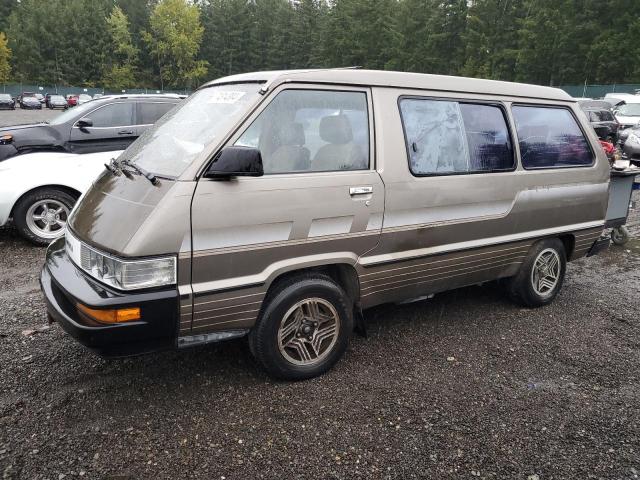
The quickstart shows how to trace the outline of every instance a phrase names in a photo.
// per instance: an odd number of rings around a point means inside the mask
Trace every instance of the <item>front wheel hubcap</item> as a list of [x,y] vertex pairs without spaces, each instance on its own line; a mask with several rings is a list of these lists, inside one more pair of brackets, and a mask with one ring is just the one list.
[[560,276],[561,263],[559,254],[556,250],[548,248],[539,253],[535,260],[531,275],[531,281],[533,288],[538,295],[545,296],[554,290],[558,283]]
[[54,239],[62,235],[66,227],[66,223],[70,212],[69,208],[60,201],[51,199],[41,200],[32,204],[27,211],[26,216],[26,224],[29,230],[35,235],[41,238],[50,239]]
[[328,356],[333,349],[337,341],[340,328],[340,318],[334,306],[329,302],[320,298],[308,298],[300,301],[293,305],[283,317],[278,330],[278,341],[279,351],[288,362],[297,365],[313,365],[319,363]]

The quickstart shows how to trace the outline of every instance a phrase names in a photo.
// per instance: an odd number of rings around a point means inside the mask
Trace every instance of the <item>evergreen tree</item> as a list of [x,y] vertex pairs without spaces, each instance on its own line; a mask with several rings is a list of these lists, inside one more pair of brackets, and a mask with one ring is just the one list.
[[466,0],[404,0],[400,5],[397,24],[399,33],[393,68],[409,71],[445,74],[458,74],[463,64],[464,53],[464,45],[463,38],[466,27],[467,5]]
[[5,32],[9,25],[8,20],[10,15],[16,6],[17,6],[18,2],[17,0],[0,0],[0,31]]
[[398,5],[397,0],[334,0],[329,10],[324,33],[324,56],[327,66],[337,67],[358,66],[374,69],[384,69],[393,65],[395,57],[398,33],[396,27],[396,16]]

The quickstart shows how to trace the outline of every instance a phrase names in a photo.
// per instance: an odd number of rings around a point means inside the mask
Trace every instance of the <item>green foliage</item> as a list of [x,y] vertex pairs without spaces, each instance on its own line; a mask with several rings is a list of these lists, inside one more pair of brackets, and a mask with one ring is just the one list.
[[555,85],[574,83],[640,83],[640,17],[636,13],[639,0],[407,0],[0,0],[0,32],[4,21],[9,42],[13,80],[68,84],[100,84],[116,89],[134,86],[192,88],[204,80],[246,71],[348,66],[470,76]]
[[136,86],[136,80],[135,76],[138,57],[138,49],[133,45],[127,17],[119,6],[115,6],[106,21],[111,38],[111,46],[109,60],[105,72],[103,82],[106,87],[116,90],[130,88]]
[[107,43],[109,38],[105,19],[109,11],[110,0],[22,0],[15,8],[9,18],[8,39],[13,52],[14,79],[21,81],[31,81],[44,83],[77,84],[88,86],[95,84],[101,80],[105,57],[108,53]]
[[0,32],[0,83],[5,83],[9,80],[11,71],[10,61],[12,52],[8,45],[8,41],[6,36],[4,32]]
[[143,37],[148,46],[153,58],[157,59],[158,70],[162,89],[165,85],[195,87],[197,80],[205,76],[207,71],[207,62],[196,59],[203,36],[204,30],[200,22],[200,12],[197,6],[191,4],[184,0],[161,0],[155,7],[150,17],[150,32],[143,32]]

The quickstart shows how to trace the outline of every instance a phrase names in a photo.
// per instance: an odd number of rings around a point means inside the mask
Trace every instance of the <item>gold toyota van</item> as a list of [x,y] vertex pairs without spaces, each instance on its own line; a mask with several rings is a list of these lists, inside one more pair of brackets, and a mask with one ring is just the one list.
[[381,303],[405,301],[468,285],[502,278],[510,296],[528,308],[550,303],[562,286],[567,261],[594,254],[609,243],[600,239],[608,201],[609,164],[581,110],[568,94],[555,88],[467,78],[352,69],[247,73],[207,82],[108,165],[70,215],[66,236],[50,244],[41,280],[50,316],[77,340],[103,356],[122,356],[169,348],[182,348],[247,335],[252,353],[271,376],[302,380],[326,372],[344,353],[355,322],[363,310]]

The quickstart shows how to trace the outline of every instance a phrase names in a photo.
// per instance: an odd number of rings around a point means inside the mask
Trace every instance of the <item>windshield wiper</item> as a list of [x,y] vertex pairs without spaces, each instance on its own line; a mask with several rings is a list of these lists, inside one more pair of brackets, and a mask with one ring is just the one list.
[[104,164],[105,168],[115,176],[119,176],[123,173],[127,178],[131,179],[133,178],[130,172],[122,168],[121,164],[115,158],[111,158],[109,163]]
[[122,160],[119,164],[123,172],[122,166],[126,166],[132,169],[149,180],[155,187],[159,182],[155,175],[147,171],[141,167],[133,163],[126,159]]
[[106,169],[114,175],[119,177],[122,172],[120,165],[117,162],[115,158],[111,158],[109,163],[105,163],[104,165]]

